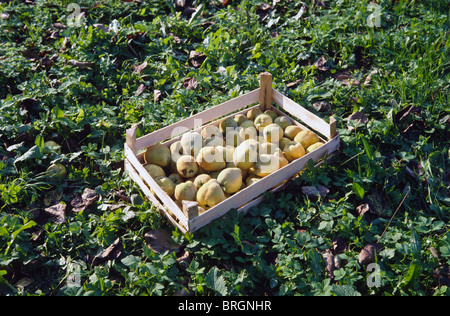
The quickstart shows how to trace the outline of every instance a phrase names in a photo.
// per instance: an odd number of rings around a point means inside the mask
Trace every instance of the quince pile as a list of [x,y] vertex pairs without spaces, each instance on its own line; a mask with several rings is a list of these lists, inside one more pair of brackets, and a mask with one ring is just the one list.
[[215,206],[230,196],[319,147],[324,144],[315,133],[309,130],[300,128],[287,116],[279,116],[273,109],[263,112],[258,108],[252,108],[245,114],[240,114],[220,120],[218,125],[211,124],[202,128],[201,132],[191,131],[184,133],[179,140],[173,142],[168,146],[158,143],[147,148],[144,155],[145,163],[145,168],[163,190],[181,207],[181,200],[197,201],[199,205],[199,214]]

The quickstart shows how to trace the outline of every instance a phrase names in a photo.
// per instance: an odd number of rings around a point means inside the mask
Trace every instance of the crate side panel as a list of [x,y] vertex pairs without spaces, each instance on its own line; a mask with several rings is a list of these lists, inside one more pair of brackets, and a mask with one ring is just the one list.
[[218,105],[208,109],[202,112],[158,130],[137,139],[135,145],[135,150],[138,151],[156,143],[164,141],[182,134],[192,129],[197,128],[211,121],[219,118],[222,116],[245,107],[259,101],[259,88],[238,97],[237,97]]
[[189,221],[192,231],[202,227],[213,220],[224,215],[226,213],[231,209],[240,207],[274,186],[295,175],[301,171],[305,166],[307,162],[311,159],[315,162],[337,149],[339,145],[339,136],[337,136],[314,151],[298,159],[293,161],[284,167],[273,173],[265,177],[248,187],[236,193],[236,194],[220,203],[206,212]]
[[316,115],[312,113],[281,93],[274,89],[273,94],[273,101],[290,114],[297,118],[309,126],[314,130],[322,134],[329,139],[331,138],[330,131],[330,125],[321,118]]
[[172,198],[169,197],[161,188],[148,173],[143,166],[137,159],[137,158],[128,146],[125,143],[125,155],[132,165],[136,170],[143,181],[145,183],[152,189],[155,194],[174,215],[179,219],[181,223],[187,227],[187,218]]

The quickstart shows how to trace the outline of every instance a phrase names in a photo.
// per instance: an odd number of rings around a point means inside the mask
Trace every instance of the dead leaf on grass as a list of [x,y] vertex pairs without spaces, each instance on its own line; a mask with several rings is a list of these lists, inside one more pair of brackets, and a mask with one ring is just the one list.
[[329,250],[331,249],[327,249],[324,255],[325,258],[326,256],[326,268],[327,274],[330,279],[334,279],[334,273],[333,273],[336,268],[333,253]]
[[64,223],[65,221],[65,212],[67,205],[64,203],[60,202],[60,203],[44,209],[46,214],[47,213],[50,216],[53,222],[58,223]]
[[317,101],[319,102],[314,102],[313,105],[314,109],[319,112],[327,112],[331,110],[331,107],[329,102],[323,101]]
[[184,79],[184,86],[186,90],[195,90],[197,87],[198,83],[195,78],[191,77]]
[[57,22],[52,25],[55,28],[59,30],[67,29],[67,26],[59,22]]
[[136,66],[137,65],[133,65],[134,71],[139,75],[141,75],[142,71],[146,68],[148,64],[147,61],[145,61],[141,64]]
[[71,201],[71,205],[73,208],[72,210],[76,213],[80,212],[84,210],[95,201],[98,197],[96,191],[88,188],[85,188],[82,195],[76,197]]
[[327,65],[327,60],[325,56],[322,56],[316,60],[313,65],[319,70],[322,71],[328,71],[329,69],[329,67]]
[[181,245],[172,242],[171,237],[169,233],[163,230],[159,229],[155,229],[146,233],[144,237],[147,243],[148,247],[157,253],[161,253],[165,251],[173,251],[178,252],[181,246]]
[[316,185],[318,186],[303,186],[301,189],[302,193],[310,198],[312,198],[316,199],[320,197],[324,197],[329,193],[329,189],[324,186],[320,185]]
[[117,238],[111,245],[101,252],[95,256],[92,262],[92,266],[95,266],[103,263],[104,262],[109,260],[113,260],[119,258],[122,252],[122,242],[120,238]]
[[138,96],[144,92],[146,87],[144,84],[141,84],[138,88],[135,93],[135,96]]
[[347,250],[348,246],[348,242],[343,238],[339,237],[333,237],[332,240],[332,247],[331,249],[334,255],[342,254],[343,253]]
[[357,125],[362,124],[367,124],[368,122],[369,121],[367,116],[361,111],[358,111],[353,113],[348,117],[348,121],[347,126],[349,131],[353,131]]
[[359,264],[363,265],[367,265],[375,261],[375,253],[377,253],[381,251],[381,250],[385,248],[381,245],[377,243],[368,243],[361,251],[358,258]]
[[360,84],[359,80],[356,79],[349,75],[344,74],[340,74],[342,75],[339,75],[335,78],[336,80],[341,82],[344,85],[351,85],[356,86],[360,85]]
[[287,88],[292,88],[298,85],[302,80],[301,78],[299,79],[298,79],[294,81],[287,84],[286,85]]
[[189,55],[189,64],[195,68],[200,68],[200,67],[205,60],[206,59],[206,55],[195,51],[191,51]]
[[74,67],[81,69],[85,69],[93,66],[95,64],[91,62],[81,62],[76,60],[70,59],[72,60],[68,60],[68,64]]

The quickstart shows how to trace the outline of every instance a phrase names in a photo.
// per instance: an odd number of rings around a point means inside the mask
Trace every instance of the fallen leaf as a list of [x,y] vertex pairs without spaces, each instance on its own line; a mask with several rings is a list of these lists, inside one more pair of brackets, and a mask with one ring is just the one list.
[[92,266],[95,266],[101,264],[106,261],[109,260],[113,260],[119,258],[122,252],[122,242],[120,238],[117,238],[110,246],[95,256],[92,262]]
[[18,281],[16,282],[15,286],[19,288],[23,288],[30,285],[34,282],[33,280],[27,277],[23,277]]
[[154,92],[154,103],[158,103],[161,99],[162,94],[161,91],[162,90],[159,90],[155,89]]
[[419,117],[420,117],[421,111],[421,109],[420,108],[413,105],[411,105],[399,111],[394,117],[397,122],[401,122],[406,120],[410,115],[412,113]]
[[144,92],[146,87],[144,84],[141,84],[138,88],[135,93],[135,96],[138,96]]
[[93,28],[94,27],[98,29],[102,30],[106,33],[108,33],[110,30],[109,26],[99,23],[95,23],[97,24],[93,24]]
[[328,71],[329,69],[329,67],[327,65],[327,60],[325,56],[321,56],[320,58],[316,60],[313,64],[318,70],[323,71]]
[[181,245],[172,242],[171,237],[169,233],[163,230],[159,229],[155,229],[150,231],[146,233],[144,237],[147,243],[148,247],[157,253],[161,253],[167,251],[173,251],[178,252]]
[[334,279],[334,273],[333,273],[336,268],[335,265],[334,256],[330,249],[327,249],[325,254],[324,255],[326,258],[326,268],[327,274],[330,279]]
[[349,75],[342,74],[335,77],[336,80],[341,82],[344,85],[352,85],[357,86],[361,83],[358,80]]
[[189,55],[189,57],[188,62],[195,68],[199,68],[202,64],[206,58],[206,55],[195,51],[191,51]]
[[184,81],[184,86],[186,90],[195,90],[197,88],[198,82],[194,79],[196,78],[191,77],[190,78],[186,78]]
[[363,124],[367,124],[368,122],[368,118],[363,112],[359,111],[353,113],[348,117],[348,121],[347,126],[349,131],[353,131],[357,125]]
[[147,67],[148,64],[147,61],[144,61],[141,65],[135,66],[137,65],[133,65],[134,71],[139,75],[141,74],[143,70]]
[[375,261],[375,253],[377,253],[383,249],[384,247],[377,243],[368,243],[361,251],[359,255],[359,259],[358,260],[360,265],[367,265]]
[[185,250],[183,254],[179,257],[178,257],[176,261],[180,264],[185,267],[188,267],[192,259],[189,252]]
[[259,16],[259,22],[261,22],[265,20],[269,15],[272,8],[269,4],[262,2],[256,10],[256,14],[260,15]]
[[360,205],[357,207],[356,208],[357,212],[359,216],[363,215],[367,212],[369,211],[369,206],[366,202],[365,204]]
[[67,205],[64,203],[60,202],[60,203],[44,209],[45,213],[47,213],[51,218],[53,222],[58,223],[64,223],[65,221],[65,212]]
[[57,22],[52,25],[52,26],[57,29],[59,30],[68,29],[66,28],[68,27],[63,24],[59,22]]
[[310,198],[314,198],[315,199],[320,197],[324,197],[329,193],[329,189],[324,186],[320,185],[316,185],[318,186],[303,186],[301,189],[302,193]]
[[90,62],[81,62],[76,60],[70,59],[72,60],[68,60],[68,64],[72,66],[76,67],[80,69],[85,69],[94,65],[94,63]]
[[291,88],[296,86],[302,81],[301,77],[300,79],[298,79],[294,81],[287,84],[286,85],[287,88]]
[[314,102],[313,105],[314,109],[319,112],[326,112],[330,111],[331,108],[330,103],[329,103],[325,101],[317,101],[319,102]]
[[372,76],[379,73],[378,69],[373,69],[366,78],[363,84],[365,86],[366,86],[370,85],[372,78]]
[[98,197],[96,191],[88,188],[85,188],[82,195],[80,196],[75,197],[71,202],[71,206],[73,207],[73,212],[77,213],[82,211],[84,210],[95,201]]

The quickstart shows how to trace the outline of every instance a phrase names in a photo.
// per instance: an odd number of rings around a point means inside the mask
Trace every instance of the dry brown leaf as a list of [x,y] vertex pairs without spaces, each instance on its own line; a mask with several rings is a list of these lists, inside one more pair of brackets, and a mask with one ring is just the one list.
[[314,102],[313,105],[314,109],[319,112],[327,112],[331,110],[331,107],[329,102],[323,101],[317,101],[319,102]]
[[63,24],[59,22],[57,22],[52,25],[52,26],[57,29],[59,30],[68,29],[66,28],[68,27]]
[[171,237],[169,233],[163,230],[159,229],[155,229],[150,231],[146,233],[144,237],[147,243],[148,247],[157,253],[161,253],[165,251],[173,251],[178,252],[181,245],[172,242]]
[[109,26],[103,25],[105,24],[97,23],[92,26],[96,28],[102,30],[106,33],[108,33],[110,30]]
[[185,250],[183,254],[178,258],[177,257],[177,262],[183,266],[186,267],[188,267],[192,259],[189,252]]
[[300,79],[298,79],[294,81],[287,84],[286,85],[287,88],[291,88],[296,86],[302,81],[301,77]]
[[76,197],[71,201],[71,205],[73,208],[72,210],[76,213],[80,212],[84,210],[95,201],[98,197],[96,191],[88,188],[85,188],[82,195]]
[[64,223],[65,221],[65,212],[67,205],[64,203],[60,202],[60,203],[44,209],[45,211],[45,213],[47,213],[55,223]]
[[362,124],[367,124],[368,122],[368,118],[362,111],[358,111],[353,113],[348,117],[348,122],[347,124],[348,130],[353,131],[357,125]]
[[92,266],[95,266],[100,264],[108,260],[112,260],[116,259],[121,256],[122,250],[122,243],[120,238],[117,238],[110,246],[95,256],[92,262]]
[[134,71],[139,75],[141,74],[143,70],[147,67],[148,64],[147,61],[144,61],[143,63],[137,66],[135,65],[133,65]]
[[159,90],[155,89],[154,92],[154,103],[158,103],[161,99],[162,95],[161,90]]
[[138,96],[144,92],[146,87],[144,84],[141,84],[138,88],[135,93],[135,96]]
[[334,279],[334,273],[333,273],[336,268],[335,265],[334,256],[330,249],[327,249],[325,254],[326,260],[326,268],[327,274],[330,279]]
[[68,60],[68,64],[72,66],[76,67],[80,69],[85,69],[93,66],[95,64],[91,62],[81,62],[76,60],[70,59],[72,60]]
[[318,186],[303,186],[301,189],[302,193],[310,198],[314,198],[315,199],[320,197],[324,197],[329,193],[329,189],[324,186],[320,185],[316,185]]
[[195,51],[191,51],[189,55],[189,60],[188,60],[191,66],[192,66],[195,68],[199,68],[202,64],[206,58],[206,55],[204,54],[199,53]]
[[377,243],[368,243],[361,251],[359,255],[359,264],[364,265],[370,264],[370,263],[374,262],[375,258],[375,253],[377,253],[383,249],[384,247]]
[[357,86],[361,83],[358,80],[349,75],[339,75],[335,78],[338,82],[339,81],[344,85],[352,85]]
[[329,69],[329,67],[327,65],[327,60],[325,56],[321,56],[320,58],[315,61],[313,65],[318,69],[321,71],[328,71]]
[[198,83],[195,78],[191,77],[190,78],[186,78],[184,81],[184,86],[186,90],[195,90],[197,87]]

